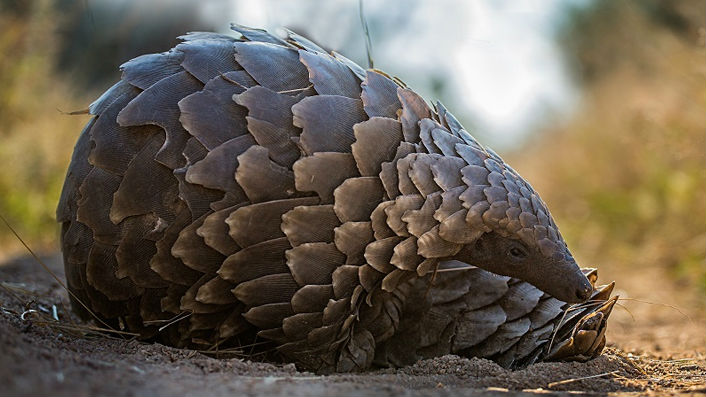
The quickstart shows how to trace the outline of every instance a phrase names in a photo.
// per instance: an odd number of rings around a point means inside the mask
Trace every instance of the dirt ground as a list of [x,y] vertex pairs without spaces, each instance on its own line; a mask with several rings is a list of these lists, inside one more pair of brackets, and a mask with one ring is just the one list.
[[[66,395],[77,396],[109,395],[122,396],[145,395],[165,396],[169,395],[328,396],[440,396],[463,395],[469,396],[592,395],[706,395],[706,321],[704,312],[705,298],[664,282],[665,278],[656,268],[626,275],[601,269],[600,280],[617,280],[617,293],[626,298],[614,311],[609,324],[608,347],[601,357],[586,363],[540,363],[520,371],[508,371],[487,360],[463,358],[451,355],[419,362],[412,366],[395,370],[386,369],[364,374],[321,376],[297,371],[293,365],[276,365],[237,359],[214,359],[196,352],[106,336],[99,332],[85,333],[85,324],[78,327],[69,311],[66,293],[57,282],[30,257],[19,257],[0,265],[0,395]],[[59,255],[42,257],[44,261],[59,278],[64,279]],[[52,321],[54,307],[59,321]]]

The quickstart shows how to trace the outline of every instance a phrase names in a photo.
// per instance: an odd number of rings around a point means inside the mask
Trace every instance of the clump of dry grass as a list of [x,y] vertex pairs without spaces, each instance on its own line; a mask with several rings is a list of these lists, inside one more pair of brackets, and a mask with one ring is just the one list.
[[637,354],[629,353],[613,348],[610,353],[621,357],[629,362],[640,371],[641,376],[619,379],[627,385],[634,385],[646,391],[663,392],[667,390],[678,391],[706,392],[706,358],[702,353],[693,358],[686,358],[669,360],[657,359],[649,354]]
[[0,287],[15,301],[15,305],[0,304],[0,309],[5,313],[16,317],[22,322],[28,325],[45,326],[57,332],[67,334],[75,337],[86,338],[100,337],[109,338],[116,338],[124,340],[134,340],[139,334],[98,326],[80,321],[61,303],[46,304],[54,300],[49,296],[38,294],[19,285],[7,282],[0,282]]

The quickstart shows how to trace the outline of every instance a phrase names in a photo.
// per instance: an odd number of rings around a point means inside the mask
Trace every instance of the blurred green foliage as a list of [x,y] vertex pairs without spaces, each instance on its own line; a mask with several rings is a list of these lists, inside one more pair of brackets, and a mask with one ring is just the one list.
[[704,46],[706,3],[699,1],[645,1],[599,0],[584,8],[573,9],[557,34],[567,60],[583,90],[582,102],[576,114],[564,125],[556,126],[514,155],[512,163],[518,165],[519,171],[534,184],[550,208],[570,246],[584,266],[609,266],[639,268],[646,266],[663,266],[685,284],[706,286],[706,91],[706,71]]
[[[0,90],[0,159],[3,165],[0,169],[0,212],[32,247],[41,250],[57,250],[58,226],[55,221],[55,210],[74,144],[83,126],[89,119],[87,115],[69,115],[65,113],[83,109],[119,78],[118,64],[146,52],[158,52],[175,45],[177,35],[193,30],[212,30],[212,26],[200,21],[196,10],[199,3],[182,0],[174,2],[156,1],[144,10],[137,1],[114,2],[107,0],[80,2],[61,0],[2,0],[0,5]],[[23,248],[3,224],[0,228],[0,257],[15,252]]]
[[[0,54],[0,108],[0,157],[4,166],[0,169],[0,211],[31,244],[43,248],[55,241],[57,227],[54,221],[54,209],[77,132],[86,121],[87,117],[62,115],[58,109],[69,111],[80,108],[81,100],[72,95],[70,85],[56,73],[53,67],[53,57],[56,41],[51,31],[55,24],[51,4],[46,1],[31,2],[3,2],[0,18]],[[0,243],[6,252],[18,247],[18,243],[3,225],[0,231]]]

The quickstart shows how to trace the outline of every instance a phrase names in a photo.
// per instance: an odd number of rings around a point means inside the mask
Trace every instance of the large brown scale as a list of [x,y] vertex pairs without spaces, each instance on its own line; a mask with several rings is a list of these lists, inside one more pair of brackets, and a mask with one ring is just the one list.
[[586,360],[599,354],[605,343],[606,322],[616,298],[610,298],[612,286],[595,287],[596,270],[579,270],[546,207],[530,185],[491,150],[478,143],[439,102],[433,109],[416,93],[379,70],[365,70],[337,53],[331,55],[310,41],[291,32],[285,40],[261,30],[233,26],[239,37],[210,33],[190,33],[170,52],[140,56],[122,65],[122,79],[90,106],[91,119],[77,142],[57,211],[67,278],[75,309],[85,316],[165,344],[215,352],[242,347],[243,354],[263,354],[267,359],[293,361],[302,368],[321,372],[365,370],[374,366],[403,366],[422,358],[451,353],[489,358],[506,367],[518,368],[540,360]]

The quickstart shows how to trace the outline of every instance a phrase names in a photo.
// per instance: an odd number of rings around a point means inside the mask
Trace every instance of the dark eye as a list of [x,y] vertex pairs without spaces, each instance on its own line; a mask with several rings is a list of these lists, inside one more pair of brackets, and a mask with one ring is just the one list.
[[517,247],[514,247],[509,250],[509,253],[513,258],[518,259],[523,259],[526,257],[526,253],[522,249]]

